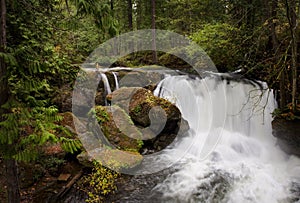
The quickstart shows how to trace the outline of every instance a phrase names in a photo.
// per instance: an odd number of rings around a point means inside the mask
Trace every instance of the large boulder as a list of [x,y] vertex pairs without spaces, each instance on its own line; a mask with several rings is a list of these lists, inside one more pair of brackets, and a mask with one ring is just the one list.
[[142,140],[141,142],[142,135],[140,131],[136,127],[126,112],[118,106],[95,106],[95,112],[96,118],[100,126],[101,130],[104,135],[108,140],[110,144],[119,149],[129,151],[139,151],[142,146]]
[[135,124],[142,127],[147,127],[151,125],[151,122],[156,122],[157,120],[160,124],[165,118],[167,120],[162,131],[172,133],[176,132],[180,129],[178,128],[182,118],[179,109],[173,104],[167,100],[154,96],[150,90],[144,88],[134,87],[124,87],[117,90],[106,97],[112,104],[120,106],[123,109],[128,113]]
[[[96,106],[91,112],[90,117],[94,115],[100,127],[101,132],[102,132],[100,136],[104,136],[104,138],[96,138],[92,132],[91,133],[91,128],[96,126],[90,126],[90,132],[86,132],[81,139],[83,143],[87,146],[88,144],[88,151],[84,151],[76,157],[81,164],[87,167],[93,167],[93,161],[97,161],[109,167],[117,170],[122,169],[126,169],[134,167],[142,161],[143,157],[138,153],[143,144],[141,139],[142,135],[138,128],[134,125],[132,121],[126,112],[118,106]],[[107,139],[107,142],[104,140]]]
[[131,169],[139,165],[143,159],[143,156],[137,152],[126,151],[122,151],[117,149],[111,149],[97,148],[89,152],[83,152],[77,156],[77,158],[82,165],[88,167],[92,167],[94,166],[93,161],[96,160],[100,163],[110,168],[118,171],[120,170],[124,170]]
[[107,98],[113,105],[117,105],[121,107],[126,112],[129,114],[135,125],[139,127],[142,133],[142,137],[144,141],[143,151],[147,150],[148,151],[150,150],[154,152],[163,149],[173,142],[177,135],[183,135],[188,131],[189,127],[187,122],[182,118],[180,110],[173,104],[167,100],[154,96],[150,90],[144,88],[134,87],[123,87],[107,96]]

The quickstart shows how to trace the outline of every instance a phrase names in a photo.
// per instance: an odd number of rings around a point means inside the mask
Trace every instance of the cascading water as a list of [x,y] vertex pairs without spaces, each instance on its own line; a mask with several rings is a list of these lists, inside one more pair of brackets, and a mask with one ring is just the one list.
[[293,156],[288,156],[276,146],[276,140],[272,135],[272,129],[271,124],[272,118],[271,114],[276,106],[272,90],[268,89],[265,83],[257,83],[246,80],[239,82],[223,80],[218,76],[213,76],[202,79],[190,79],[186,76],[173,76],[163,79],[155,91],[156,95],[163,97],[175,103],[181,111],[183,116],[189,123],[191,129],[189,135],[176,144],[174,148],[170,149],[166,152],[168,158],[178,162],[178,154],[184,154],[178,164],[178,170],[169,176],[152,190],[163,195],[162,202],[260,202],[264,203],[277,202],[287,202],[300,201],[293,193],[293,185],[300,185],[300,160]]
[[115,84],[115,90],[119,89],[119,84],[117,74],[116,72],[112,72],[113,76],[114,76]]
[[109,94],[111,93],[111,90],[109,82],[107,77],[105,73],[100,73],[101,77],[102,80],[104,84],[104,88],[106,93]]

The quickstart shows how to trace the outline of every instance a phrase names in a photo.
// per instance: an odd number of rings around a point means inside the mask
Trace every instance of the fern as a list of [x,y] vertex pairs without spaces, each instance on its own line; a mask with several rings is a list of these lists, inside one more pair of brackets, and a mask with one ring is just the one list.
[[17,66],[17,64],[18,64],[16,59],[12,54],[8,53],[0,52],[0,58],[3,58],[5,63],[10,66]]
[[[57,43],[53,37],[56,31],[52,28],[57,24],[56,19],[57,15],[47,15],[49,11],[54,11],[57,1],[49,2],[46,4],[42,1],[14,1],[15,6],[12,8],[12,2],[7,1],[8,10],[11,10],[7,14],[7,20],[10,26],[7,27],[8,31],[8,41],[6,53],[0,52],[0,57],[3,58],[7,66],[7,73],[4,77],[8,87],[9,97],[7,103],[1,106],[4,113],[1,115],[0,126],[0,154],[6,158],[14,158],[20,161],[27,161],[34,160],[39,153],[41,146],[48,142],[56,143],[61,141],[65,149],[74,152],[80,148],[80,144],[78,140],[74,140],[70,138],[64,138],[57,136],[61,131],[62,127],[58,125],[62,118],[58,114],[58,109],[50,104],[50,96],[54,90],[51,84],[56,84],[61,81],[65,82],[65,78],[69,79],[67,75],[70,64],[69,60],[64,57],[66,55],[58,53],[55,49]],[[24,7],[29,5],[34,2],[34,9],[25,10]],[[41,12],[35,12],[37,8]]]
[[60,137],[59,140],[63,149],[68,152],[72,153],[76,152],[83,147],[82,146],[82,145],[80,141],[78,140],[71,139],[63,137]]

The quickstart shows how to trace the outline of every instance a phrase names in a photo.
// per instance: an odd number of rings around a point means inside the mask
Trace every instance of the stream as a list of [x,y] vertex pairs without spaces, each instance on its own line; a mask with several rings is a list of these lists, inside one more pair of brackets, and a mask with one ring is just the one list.
[[159,83],[154,92],[157,96],[165,98],[176,104],[183,116],[189,123],[190,129],[186,136],[178,138],[167,148],[162,151],[162,155],[152,161],[160,166],[167,162],[173,164],[161,171],[146,175],[129,176],[119,185],[116,194],[109,196],[106,202],[184,202],[205,202],[209,203],[222,202],[238,203],[243,202],[247,203],[300,202],[300,159],[292,155],[287,155],[276,145],[276,139],[272,135],[272,112],[277,106],[273,93],[265,83],[246,79],[232,80],[225,74],[212,74],[202,79],[189,77],[184,75],[168,76]]

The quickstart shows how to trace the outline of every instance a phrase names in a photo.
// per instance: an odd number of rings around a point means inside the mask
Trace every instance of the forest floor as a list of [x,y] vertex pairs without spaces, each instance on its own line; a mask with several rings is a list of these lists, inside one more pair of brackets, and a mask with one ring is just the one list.
[[[66,190],[66,186],[70,184],[74,177],[82,172],[82,166],[77,162],[73,160],[66,160],[61,166],[57,166],[57,171],[53,172],[53,168],[45,168],[38,164],[28,164],[20,163],[19,167],[21,202],[24,203],[38,203],[49,202],[49,198],[54,197],[59,194],[63,194]],[[0,203],[7,203],[7,194],[6,189],[7,187],[6,182],[5,171],[5,167],[2,160],[0,158]]]

